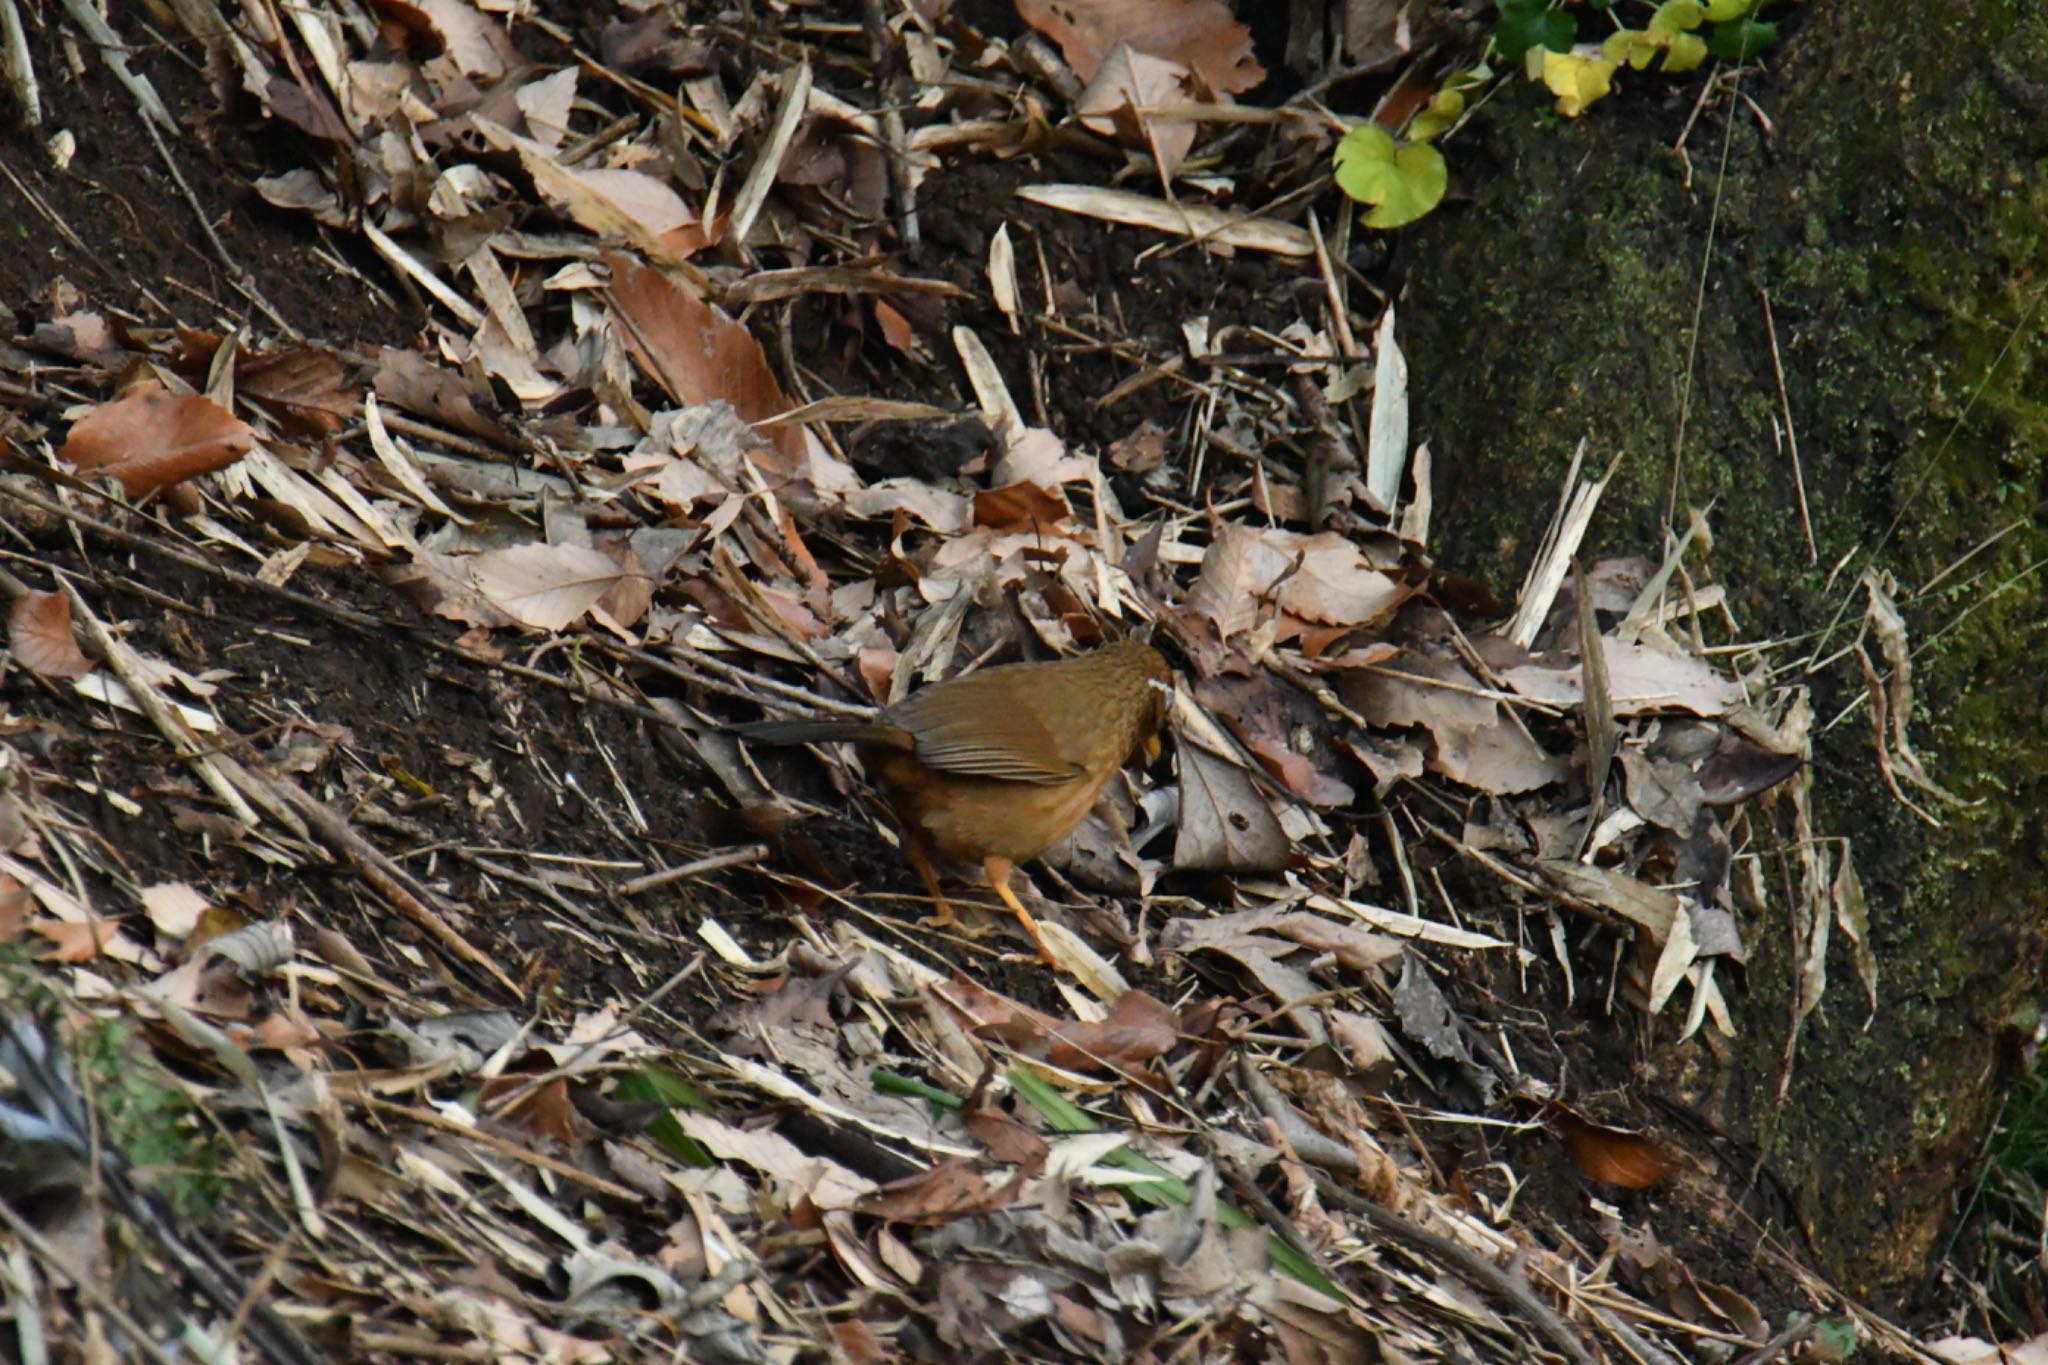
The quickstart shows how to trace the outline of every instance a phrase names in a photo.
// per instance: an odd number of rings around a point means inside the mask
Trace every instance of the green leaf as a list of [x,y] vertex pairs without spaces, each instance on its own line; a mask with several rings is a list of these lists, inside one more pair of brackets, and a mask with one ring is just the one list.
[[1697,29],[1706,19],[1706,6],[1699,0],[1667,0],[1657,8],[1646,27],[1647,32],[1654,38],[1663,40],[1675,35]]
[[1778,38],[1778,25],[1746,16],[1731,22],[1717,25],[1710,32],[1706,40],[1707,47],[1712,54],[1727,61],[1739,63],[1749,60],[1770,46]]
[[[613,1098],[623,1103],[650,1103],[702,1113],[712,1113],[712,1105],[693,1085],[677,1073],[658,1067],[645,1067],[623,1078],[613,1093]],[[664,1112],[648,1123],[647,1135],[682,1164],[698,1168],[711,1168],[717,1162],[703,1145],[684,1132],[672,1113]]]
[[1604,56],[1593,57],[1545,52],[1541,54],[1541,72],[1533,72],[1557,98],[1555,108],[1557,113],[1569,118],[1576,118],[1591,104],[1611,93],[1611,80],[1617,62]]
[[1398,145],[1385,129],[1369,123],[1352,129],[1339,143],[1334,152],[1333,174],[1338,187],[1354,200],[1373,206],[1363,219],[1369,227],[1387,229],[1403,226],[1425,216],[1441,201],[1447,187],[1447,168],[1440,152],[1424,143]]
[[1610,63],[1619,64],[1625,61],[1633,70],[1644,70],[1664,49],[1664,44],[1641,30],[1620,29],[1609,35],[1601,44],[1601,54]]
[[924,1100],[936,1110],[957,1111],[963,1107],[964,1101],[944,1090],[916,1078],[878,1069],[871,1074],[871,1082],[879,1093],[911,1097]]
[[1501,15],[1493,38],[1504,60],[1519,63],[1530,49],[1540,47],[1559,52],[1569,51],[1577,39],[1577,20],[1566,12],[1553,7],[1551,0],[1496,0]]
[[1409,124],[1408,135],[1412,141],[1420,143],[1430,142],[1454,125],[1465,109],[1466,102],[1462,93],[1447,86],[1436,93],[1425,108]]
[[1692,33],[1680,33],[1671,37],[1661,69],[1668,74],[1677,74],[1694,70],[1704,63],[1709,51],[1706,41]]
[[708,1114],[714,1112],[711,1103],[693,1084],[676,1072],[661,1067],[649,1066],[627,1075],[615,1089],[614,1098],[623,1102],[652,1103]]
[[1822,1319],[1816,1326],[1813,1336],[1835,1352],[1837,1359],[1847,1360],[1855,1354],[1862,1343],[1862,1334],[1853,1320],[1845,1318]]
[[1755,0],[1705,0],[1706,17],[1708,21],[1718,23],[1737,19],[1751,12],[1755,5]]

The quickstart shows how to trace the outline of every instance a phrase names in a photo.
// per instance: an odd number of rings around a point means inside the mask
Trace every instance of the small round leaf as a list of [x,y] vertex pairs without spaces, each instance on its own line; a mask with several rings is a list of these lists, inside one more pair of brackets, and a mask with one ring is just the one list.
[[1372,207],[1364,216],[1366,225],[1387,230],[1419,220],[1440,202],[1447,187],[1447,166],[1440,152],[1424,143],[1398,144],[1383,127],[1368,123],[1352,129],[1335,149],[1333,174],[1337,184],[1349,197]]

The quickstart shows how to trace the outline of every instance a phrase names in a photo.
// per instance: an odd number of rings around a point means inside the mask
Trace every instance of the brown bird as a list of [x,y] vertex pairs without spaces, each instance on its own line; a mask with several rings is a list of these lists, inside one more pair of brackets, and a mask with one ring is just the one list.
[[957,923],[931,865],[931,857],[982,863],[991,886],[1027,929],[1042,958],[1052,961],[1035,921],[1008,885],[1014,865],[1031,860],[1071,833],[1093,808],[1105,786],[1139,747],[1151,746],[1164,716],[1171,676],[1165,660],[1147,642],[1126,640],[1074,658],[994,667],[924,687],[869,720],[770,721],[736,727],[743,737],[775,744],[850,741],[902,826],[905,854],[925,881],[937,911],[929,923],[942,927]]

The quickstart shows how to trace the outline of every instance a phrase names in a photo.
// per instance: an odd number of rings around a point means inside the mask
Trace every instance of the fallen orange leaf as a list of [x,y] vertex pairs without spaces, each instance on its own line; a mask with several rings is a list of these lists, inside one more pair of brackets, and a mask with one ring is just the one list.
[[188,479],[228,467],[243,458],[255,445],[255,433],[248,425],[208,398],[192,394],[173,394],[153,380],[138,384],[116,399],[104,404],[70,428],[60,456],[82,473],[99,472],[114,476],[131,498],[139,498]]

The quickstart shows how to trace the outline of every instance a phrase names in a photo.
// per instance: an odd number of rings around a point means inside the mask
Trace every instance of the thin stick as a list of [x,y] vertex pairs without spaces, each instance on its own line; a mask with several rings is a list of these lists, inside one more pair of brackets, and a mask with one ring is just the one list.
[[1795,480],[1795,490],[1802,528],[1809,553],[1809,565],[1817,565],[1818,559],[1795,430],[1768,291],[1758,288],[1766,326],[1776,385],[1780,399],[1789,453]]
[[754,844],[698,859],[677,867],[666,869],[624,882],[617,889],[619,894],[630,897],[684,880],[697,878],[722,869],[756,863],[767,857],[767,845]]

